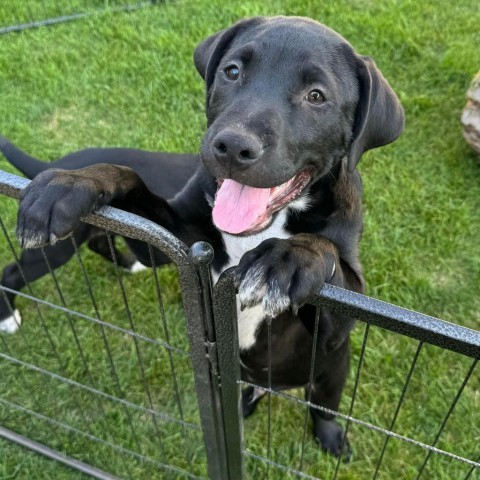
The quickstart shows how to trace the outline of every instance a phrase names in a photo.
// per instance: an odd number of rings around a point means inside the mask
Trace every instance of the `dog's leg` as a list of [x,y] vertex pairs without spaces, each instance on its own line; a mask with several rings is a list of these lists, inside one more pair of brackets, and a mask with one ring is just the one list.
[[[115,245],[115,236],[112,234],[111,239],[113,243],[113,249],[116,261],[120,267],[131,273],[135,273],[147,268],[141,263],[137,259],[131,252],[123,253],[118,250]],[[111,262],[115,262],[114,261],[108,239],[106,235],[100,235],[94,237],[88,241],[88,247],[94,252]]]
[[[315,380],[314,382],[305,389],[305,393],[307,400],[309,397],[312,403],[334,411],[338,411],[341,396],[348,372],[349,368],[349,354],[350,350],[348,336],[346,341],[335,351],[328,355],[328,358],[322,360],[327,367]],[[316,440],[321,446],[323,450],[332,454],[338,457],[343,453],[345,457],[345,461],[349,461],[351,455],[349,445],[342,428],[335,420],[336,415],[310,407],[310,413],[313,420],[313,432]]]
[[[10,292],[0,291],[0,332],[9,333],[15,333],[21,325],[22,319],[19,312],[15,307],[14,303],[16,295]],[[8,277],[11,273],[12,269],[16,267],[15,263],[6,266],[3,272],[2,278],[0,285],[4,285],[6,276]]]
[[266,391],[259,387],[248,386],[242,390],[242,407],[243,417],[246,418],[252,414],[256,408],[257,404],[266,393]]
[[[44,256],[41,250],[23,250],[18,263],[12,263],[6,266],[3,272],[0,284],[10,289],[19,291],[28,283],[32,282],[45,275],[50,271]],[[0,332],[13,333],[18,330],[21,322],[21,317],[19,312],[15,307],[15,294],[10,292],[2,292],[0,295]],[[55,246],[48,246],[44,247],[44,252],[52,271],[64,264],[71,258],[75,251],[71,238],[56,242]],[[81,223],[74,233],[75,240],[78,246],[85,241],[87,237],[89,227]]]

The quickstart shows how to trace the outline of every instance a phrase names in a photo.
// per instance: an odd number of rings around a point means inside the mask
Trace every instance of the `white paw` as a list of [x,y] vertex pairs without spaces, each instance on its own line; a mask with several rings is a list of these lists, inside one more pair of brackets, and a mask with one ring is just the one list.
[[239,297],[241,308],[252,307],[262,302],[266,291],[266,277],[264,269],[260,266],[254,266],[249,271],[239,286]]
[[19,309],[15,309],[12,315],[6,318],[0,322],[0,332],[12,334],[16,332],[19,328],[21,324],[22,320],[21,316],[18,310]]
[[274,278],[267,283],[267,269],[263,266],[254,266],[248,272],[239,286],[239,297],[241,308],[250,308],[256,305],[261,304],[266,315],[272,319],[289,309],[291,303],[288,295],[282,292],[279,286],[278,281]]
[[149,268],[141,263],[142,262],[136,261],[129,269],[125,269],[130,273],[137,273],[145,270]]

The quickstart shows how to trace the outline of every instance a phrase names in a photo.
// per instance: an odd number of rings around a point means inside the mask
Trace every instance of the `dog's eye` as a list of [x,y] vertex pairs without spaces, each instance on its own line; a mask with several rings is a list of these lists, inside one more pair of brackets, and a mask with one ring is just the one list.
[[235,65],[231,65],[224,70],[227,77],[231,80],[237,80],[239,77],[239,68]]
[[318,105],[322,103],[326,100],[324,96],[320,90],[314,89],[307,94],[306,99],[309,103],[316,105]]

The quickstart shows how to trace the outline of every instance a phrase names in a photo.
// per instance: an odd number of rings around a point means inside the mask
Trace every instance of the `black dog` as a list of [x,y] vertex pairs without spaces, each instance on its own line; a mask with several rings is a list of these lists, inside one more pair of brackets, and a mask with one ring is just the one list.
[[[108,204],[142,215],[168,228],[188,244],[202,239],[211,243],[216,251],[211,273],[216,277],[229,266],[236,265],[239,305],[246,308],[239,312],[239,336],[243,379],[267,386],[268,365],[266,317],[273,317],[271,377],[273,389],[304,387],[314,403],[336,411],[348,370],[349,356],[349,334],[354,321],[326,310],[321,311],[313,382],[308,382],[313,341],[314,309],[304,303],[327,282],[361,293],[364,284],[357,256],[362,227],[361,182],[355,166],[364,151],[387,144],[399,136],[403,128],[403,112],[397,98],[371,59],[357,55],[341,36],[310,19],[279,17],[247,19],[208,38],[197,47],[193,60],[206,85],[206,108],[208,123],[200,154],[202,164],[180,193],[168,202],[157,195],[152,183],[177,175],[172,166],[149,171],[150,184],[136,163],[98,151],[96,161],[129,165],[133,168],[102,163],[71,171],[54,168],[40,173],[22,193],[16,232],[24,248],[52,245],[78,228],[80,217]],[[344,435],[332,416],[312,409],[315,436],[325,450],[340,456]],[[244,391],[244,413],[249,414],[262,394],[252,389]],[[129,244],[142,263],[148,264],[148,257],[134,242]],[[75,168],[93,162],[85,151],[76,159]]]

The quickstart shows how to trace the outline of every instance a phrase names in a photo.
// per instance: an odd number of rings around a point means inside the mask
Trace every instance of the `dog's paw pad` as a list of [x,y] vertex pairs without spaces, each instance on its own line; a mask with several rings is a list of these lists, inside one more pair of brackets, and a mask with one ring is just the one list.
[[0,321],[0,332],[3,333],[13,334],[19,329],[22,322],[22,318],[17,308],[12,315]]

